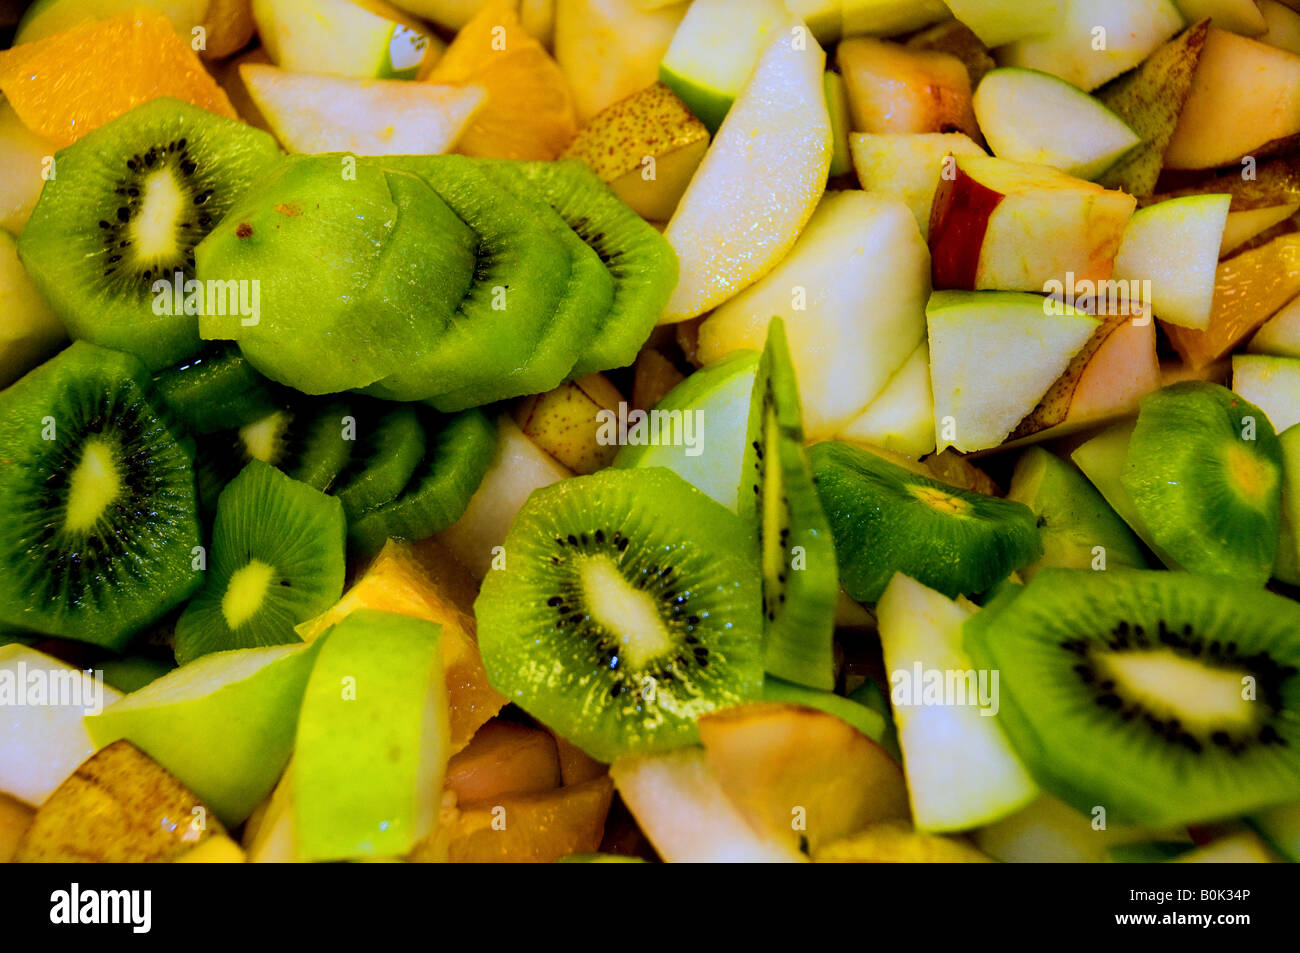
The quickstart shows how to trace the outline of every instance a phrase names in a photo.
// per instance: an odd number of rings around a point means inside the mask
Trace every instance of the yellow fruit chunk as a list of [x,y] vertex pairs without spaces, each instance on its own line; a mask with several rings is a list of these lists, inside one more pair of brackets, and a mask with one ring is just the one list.
[[203,26],[206,34],[205,47],[201,52],[204,59],[220,59],[236,53],[249,43],[256,29],[253,17],[251,0],[211,0],[204,16]]
[[244,863],[246,859],[243,849],[226,835],[220,835],[209,838],[197,846],[176,858],[173,862],[180,863]]
[[589,474],[609,465],[618,449],[616,442],[600,443],[599,436],[602,428],[600,415],[603,410],[615,414],[623,395],[601,374],[597,373],[561,385],[552,391],[522,399],[516,408],[515,418],[523,433],[562,464],[579,474]]
[[161,97],[172,97],[230,118],[239,118],[230,102],[187,43],[178,36],[167,17],[144,8],[106,20],[86,22],[60,33],[0,53],[0,89],[28,128],[63,147],[140,104]]
[[556,743],[549,732],[513,722],[493,720],[481,727],[466,748],[450,759],[447,768],[445,786],[456,794],[458,802],[468,802],[519,794],[526,794],[552,790],[561,785],[561,770]]
[[907,823],[888,822],[875,825],[849,838],[830,845],[817,853],[814,858],[816,862],[847,863],[981,863],[992,862],[990,858],[963,841],[949,837],[915,832]]
[[521,159],[555,159],[574,137],[577,122],[572,94],[558,65],[535,39],[522,27],[511,3],[493,0],[462,28],[435,67],[421,78],[435,83],[480,85],[488,91],[488,102],[459,140],[458,150],[466,155]]
[[34,814],[33,809],[19,801],[4,794],[0,794],[0,863],[7,863],[12,860],[22,838],[32,821]]
[[308,642],[358,608],[368,608],[413,616],[441,624],[450,717],[451,753],[465,748],[478,729],[502,708],[507,700],[490,687],[476,642],[476,631],[472,609],[477,587],[467,573],[441,545],[431,539],[414,544],[388,542],[364,574],[329,611],[297,627],[298,634]]

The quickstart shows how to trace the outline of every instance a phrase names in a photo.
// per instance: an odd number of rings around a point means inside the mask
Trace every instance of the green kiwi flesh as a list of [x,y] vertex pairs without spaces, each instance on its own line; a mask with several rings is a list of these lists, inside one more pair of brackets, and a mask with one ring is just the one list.
[[342,502],[349,521],[396,498],[407,485],[426,452],[427,447],[425,425],[416,407],[407,405],[380,405],[369,409],[358,420],[358,426],[362,431],[347,471],[340,475],[335,493]]
[[210,345],[197,355],[155,375],[154,386],[157,397],[186,431],[196,435],[207,435],[224,429],[237,428],[273,412],[278,402],[269,382],[254,370],[233,345]]

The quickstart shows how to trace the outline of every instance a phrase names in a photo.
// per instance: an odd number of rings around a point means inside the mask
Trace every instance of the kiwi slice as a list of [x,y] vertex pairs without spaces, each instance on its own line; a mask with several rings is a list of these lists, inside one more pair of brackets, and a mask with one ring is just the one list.
[[349,520],[349,543],[362,555],[374,555],[388,539],[420,540],[439,532],[461,517],[483,478],[496,450],[496,427],[481,411],[468,410],[443,421],[431,421],[428,425],[434,433],[426,433],[427,450],[424,457],[399,496]]
[[342,594],[345,570],[345,522],[341,502],[255,459],[223,490],[218,501],[206,581],[176,621],[174,647],[177,660],[182,665],[210,652],[300,641],[293,626],[328,609]]
[[188,597],[202,579],[191,565],[194,548],[200,544],[190,446],[179,438],[149,400],[150,375],[138,358],[78,341],[0,393],[0,513],[0,626],[80,640],[119,650],[138,633]]
[[366,392],[390,400],[425,400],[447,410],[519,395],[542,392],[560,383],[572,365],[576,342],[566,336],[548,335],[554,314],[562,307],[571,271],[571,255],[537,210],[524,205],[467,156],[383,157],[384,167],[400,169],[421,177],[477,235],[471,282],[464,296],[453,301],[454,313],[432,342],[418,350],[409,350],[401,366]]
[[346,399],[332,399],[309,404],[307,408],[295,414],[290,438],[283,457],[276,465],[292,478],[323,492],[328,492],[349,463],[356,440],[356,418],[354,405]]
[[868,603],[877,601],[895,572],[902,572],[951,598],[984,592],[1014,571],[1034,562],[1042,553],[1035,514],[1023,504],[960,489],[914,473],[865,450],[838,441],[816,444],[810,452],[818,492],[834,538],[841,582],[851,598]]
[[676,285],[679,265],[671,247],[659,232],[628,207],[580,160],[568,160],[507,163],[530,181],[548,203],[604,262],[614,282],[613,302],[593,338],[585,345],[569,376],[575,378],[594,372],[630,365],[653,330]]
[[273,138],[262,131],[171,98],[149,101],[88,134],[55,155],[55,175],[46,184],[18,244],[26,268],[73,337],[136,355],[154,371],[196,354],[200,346],[196,314],[175,307],[174,281],[179,272],[182,284],[195,277],[194,249],[247,189],[279,161],[280,152]]
[[1300,785],[1300,605],[1231,578],[1206,579],[1183,573],[1134,569],[1117,573],[1047,568],[1022,590],[1011,587],[965,624],[964,643],[977,667],[1000,672],[1000,723],[1030,771],[1043,787],[1085,812],[1102,805],[1112,820],[1162,828],[1232,816],[1293,799]]
[[416,408],[408,405],[396,406],[388,405],[391,409],[371,408],[357,424],[362,431],[347,470],[338,477],[336,493],[350,522],[365,512],[394,500],[406,486],[427,451],[425,424]]
[[835,550],[831,531],[815,489],[804,444],[799,395],[782,319],[772,319],[751,400],[748,444],[741,473],[749,474],[753,493],[742,491],[739,498],[740,514],[757,520],[765,622],[765,667],[769,674],[825,691],[834,687],[833,636],[835,609],[839,592]]
[[253,369],[235,346],[218,343],[207,347],[194,357],[155,374],[154,387],[157,397],[185,429],[192,434],[203,435],[248,424],[272,412],[278,402],[269,382]]
[[1224,387],[1202,381],[1189,381],[1173,385],[1142,398],[1121,479],[1141,521],[1161,550],[1190,572],[1212,575],[1231,575],[1263,585],[1270,577],[1277,553],[1281,502],[1282,452],[1275,432],[1264,411]]
[[665,468],[609,469],[535,490],[518,514],[504,544],[505,568],[490,570],[475,605],[480,647],[491,684],[515,703],[598,760],[610,762],[620,755],[670,749],[698,742],[697,718],[705,713],[760,697],[763,681],[760,581],[751,546],[737,543],[753,534],[745,521]]

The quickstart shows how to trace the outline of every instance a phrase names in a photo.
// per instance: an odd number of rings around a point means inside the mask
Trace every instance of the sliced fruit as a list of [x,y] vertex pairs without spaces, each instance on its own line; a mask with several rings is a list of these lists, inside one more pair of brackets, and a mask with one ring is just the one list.
[[[769,675],[765,677],[762,698],[764,702],[815,709],[844,721],[868,738],[884,747],[897,762],[901,760],[896,749],[891,749],[889,736],[891,728],[886,717],[888,705],[882,703],[881,710],[869,706],[865,700],[847,697],[831,692],[813,689]],[[866,612],[854,603],[860,612]]]
[[971,29],[987,47],[998,47],[1022,39],[1044,36],[1053,32],[1069,0],[1048,0],[1034,5],[1028,9],[1013,0],[944,0],[953,15]]
[[864,411],[840,430],[836,438],[852,443],[865,443],[915,458],[931,453],[936,446],[933,394],[930,376],[928,343],[923,340]]
[[1293,426],[1279,436],[1283,457],[1283,476],[1282,505],[1278,554],[1274,571],[1275,577],[1290,584],[1300,586],[1300,427]]
[[1248,821],[1268,842],[1268,844],[1293,863],[1300,862],[1300,806],[1290,804],[1253,815]]
[[1214,864],[1235,863],[1268,863],[1277,862],[1275,857],[1261,839],[1250,831],[1219,839],[1209,844],[1181,854],[1172,861],[1178,863],[1210,863]]
[[1173,0],[1189,24],[1211,18],[1216,28],[1246,36],[1257,36],[1267,31],[1267,25],[1257,0]]
[[1300,357],[1300,298],[1296,298],[1264,323],[1248,344],[1248,351],[1294,357]]
[[436,50],[431,34],[420,23],[380,0],[253,0],[253,13],[259,34],[273,61],[285,70],[327,73],[345,77],[414,79]]
[[896,821],[874,825],[854,836],[828,846],[813,858],[820,863],[988,863],[990,859],[963,840],[915,831],[908,823]]
[[15,236],[20,235],[40,195],[46,179],[46,172],[58,147],[55,143],[39,136],[27,129],[9,104],[0,99],[0,227]]
[[964,64],[956,56],[932,51],[910,50],[896,43],[862,37],[841,42],[836,54],[837,64],[845,82],[854,131],[865,133],[940,133],[961,132],[973,138],[979,137],[979,126],[972,108],[970,80]]
[[205,9],[211,5],[210,0],[166,0],[144,4],[136,0],[37,0],[29,5],[17,27],[14,38],[16,45],[34,42],[52,34],[63,32],[86,21],[102,20],[141,6],[147,6],[166,16],[180,36],[188,41],[193,27],[203,21]]
[[8,863],[12,861],[23,836],[33,819],[34,810],[25,804],[4,794],[0,794],[0,863]]
[[609,465],[618,450],[618,441],[607,439],[611,431],[610,423],[618,419],[620,405],[626,417],[627,405],[621,393],[602,374],[593,374],[566,383],[547,393],[524,398],[515,406],[514,417],[525,435],[575,473],[588,474]]
[[19,258],[17,242],[9,233],[0,229],[0,306],[5,316],[0,332],[0,388],[6,387],[54,353],[67,338],[66,330],[28,274]]
[[824,88],[829,117],[831,122],[833,151],[828,173],[831,178],[846,174],[853,171],[849,140],[851,126],[846,88],[842,77],[836,72],[829,70],[824,74]]
[[949,12],[942,0],[841,0],[841,31],[845,38],[863,34],[889,36],[908,33],[949,17]]
[[1158,835],[1163,843],[1188,849],[1193,845],[1184,827],[1161,832],[1111,822],[1109,817],[1093,809],[1085,815],[1050,795],[1043,794],[1031,804],[1010,816],[972,833],[975,845],[991,857],[1006,863],[1100,863],[1114,859],[1115,852],[1126,846],[1150,841]]
[[1300,55],[1300,12],[1276,0],[1259,0],[1259,8],[1267,28],[1265,32],[1256,37],[1259,41]]
[[877,134],[851,133],[850,140],[854,168],[863,189],[895,195],[903,200],[915,216],[923,238],[928,238],[932,205],[947,156],[985,156],[985,151],[964,133]]
[[1170,569],[1179,569],[1177,562],[1157,544],[1153,535],[1142,519],[1124,483],[1127,455],[1135,423],[1129,419],[1112,425],[1076,448],[1070,456],[1073,461],[1102,495],[1111,507],[1158,558]]
[[1232,359],[1232,390],[1266,413],[1275,430],[1279,435],[1300,421],[1300,359],[1257,355],[1234,355]]
[[490,800],[502,796],[550,791],[561,785],[560,764],[554,739],[546,730],[497,719],[483,725],[466,748],[455,755],[448,762],[445,786],[455,793],[458,802]]
[[1288,204],[1274,207],[1234,211],[1230,211],[1227,218],[1219,251],[1220,258],[1224,258],[1244,244],[1293,216],[1300,208],[1300,204]]
[[910,49],[927,50],[948,53],[960,59],[967,68],[972,89],[976,87],[983,77],[997,65],[987,46],[964,24],[955,19],[946,19],[909,37],[905,44]]

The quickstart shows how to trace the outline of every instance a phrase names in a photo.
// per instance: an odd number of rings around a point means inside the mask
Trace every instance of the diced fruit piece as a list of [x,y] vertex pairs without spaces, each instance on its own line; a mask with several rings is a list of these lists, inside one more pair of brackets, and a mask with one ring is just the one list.
[[[1008,863],[1103,863],[1115,848],[1150,840],[1158,834],[1149,830],[1110,822],[1101,823],[1101,815],[1081,813],[1050,795],[1044,794],[1028,806],[1008,817],[973,833],[975,845],[995,859]],[[1170,843],[1179,841],[1188,848],[1191,842],[1184,828],[1159,833],[1161,840]]]
[[[887,719],[888,707],[881,696],[879,707],[869,707],[868,700],[858,697],[851,698],[832,692],[813,689],[768,674],[764,681],[762,698],[764,702],[814,709],[846,722],[863,735],[881,745],[897,763],[902,761],[896,748],[890,748],[892,726]],[[841,593],[843,600],[869,619],[870,615],[860,606]]]
[[561,69],[545,50],[521,25],[511,4],[499,0],[491,0],[460,32],[430,73],[422,78],[434,83],[475,84],[488,90],[488,102],[458,140],[458,150],[468,155],[523,159],[555,159],[575,135],[577,121],[572,92]]
[[563,155],[583,160],[631,208],[649,221],[668,221],[709,146],[708,130],[664,84],[656,83],[602,110],[582,127]]
[[275,63],[286,70],[324,73],[357,78],[415,78],[434,49],[430,33],[417,22],[381,0],[253,0],[253,12],[260,38]]
[[611,768],[611,776],[620,795],[659,855],[667,862],[707,863],[712,862],[798,862],[806,858],[781,837],[765,835],[754,828],[723,789],[702,748],[686,748],[660,755],[620,759]]
[[105,683],[124,693],[135,692],[175,669],[174,660],[163,660],[149,655],[135,655],[117,659],[109,659],[99,663],[104,675]]
[[1189,94],[1208,31],[1209,22],[1203,21],[1190,27],[1148,56],[1138,68],[1116,79],[1097,91],[1097,98],[1113,111],[1141,137],[1142,143],[1124,156],[1100,177],[1099,182],[1108,188],[1118,188],[1137,196],[1146,196],[1154,191],[1164,163],[1164,155]]
[[837,438],[850,442],[870,444],[917,459],[932,452],[936,445],[933,408],[933,393],[930,379],[928,343],[922,341],[877,396],[860,415],[843,428]]
[[1217,267],[1212,312],[1205,330],[1186,329],[1172,326],[1166,328],[1170,342],[1188,364],[1195,368],[1204,368],[1225,355],[1300,293],[1300,234],[1287,234],[1222,262]]
[[631,406],[636,409],[649,410],[666,397],[668,393],[685,379],[685,375],[665,352],[655,347],[646,347],[638,355],[634,368],[634,376]]
[[228,836],[221,834],[209,838],[177,857],[173,862],[180,863],[242,863],[246,861],[246,857],[241,847]]
[[302,859],[298,852],[294,820],[292,766],[292,760],[285,770],[270,797],[263,801],[252,814],[244,826],[242,845],[250,863],[279,863],[296,862]]
[[1250,341],[1248,348],[1251,352],[1256,352],[1296,357],[1300,357],[1300,298],[1294,298],[1291,303],[1284,307],[1264,323]]
[[514,417],[525,435],[575,473],[588,474],[609,465],[618,449],[617,441],[604,439],[609,433],[610,419],[618,419],[620,404],[626,413],[626,400],[603,374],[592,374],[564,384],[551,392],[522,399],[515,409]]
[[[1067,0],[1049,32],[1041,36],[1022,39],[998,50],[999,65],[1024,67],[1049,72],[1086,91],[1090,91],[1138,64],[1184,26],[1183,16],[1169,0]],[[1105,46],[1097,48],[1103,39]]]
[[964,133],[883,133],[879,134],[851,133],[850,140],[854,168],[863,190],[892,194],[904,200],[916,218],[923,238],[928,238],[932,205],[947,156],[986,156],[985,151]]
[[898,44],[864,37],[845,41],[837,49],[837,64],[845,81],[854,131],[868,133],[937,133],[962,132],[973,138],[979,136],[979,127],[972,109],[970,79],[964,64],[954,56],[938,52],[908,49]]
[[[14,642],[0,647],[0,684],[11,697],[5,703],[6,716],[0,726],[0,791],[34,806],[39,805],[83,762],[99,748],[82,723],[83,715],[97,711],[122,697],[120,693],[59,660]],[[24,704],[32,690],[44,687],[41,704]]]
[[[971,612],[902,573],[896,573],[881,597],[877,609],[885,666],[890,678],[892,707],[903,754],[912,816],[918,829],[930,831],[964,830],[985,824],[1018,810],[1035,797],[1038,789],[1015,754],[997,721],[998,689],[987,671],[977,671],[962,648],[962,627]],[[936,674],[960,672],[960,697],[930,699],[930,683]]]
[[1071,0],[1045,0],[1028,8],[1014,0],[944,0],[953,15],[971,29],[985,45],[991,48],[1005,45],[1018,40],[1051,34],[1057,26],[1064,7]]
[[19,258],[16,240],[0,227],[0,311],[5,317],[0,326],[0,388],[6,387],[55,352],[68,336],[66,330],[28,274]]
[[954,55],[964,63],[968,72],[972,88],[977,86],[982,77],[997,66],[988,48],[966,25],[955,19],[947,19],[908,38],[905,45],[910,49],[942,52]]
[[823,90],[824,54],[814,41],[797,49],[790,28],[774,28],[771,39],[682,198],[664,233],[680,263],[680,279],[661,317],[661,324],[685,320],[710,310],[767,274],[789,251],[823,195],[832,151],[830,123]]
[[153,760],[126,741],[116,742],[87,760],[42,803],[18,847],[14,859],[20,862],[103,862],[112,863],[172,861],[208,838],[225,834],[220,822],[195,795]]
[[788,16],[782,0],[700,0],[691,4],[677,30],[660,66],[659,78],[676,93],[711,132],[716,132],[734,101],[745,85],[762,52],[778,32],[786,27]]
[[0,227],[15,236],[20,235],[39,197],[46,178],[46,165],[51,162],[58,146],[53,142],[35,134],[24,125],[12,107],[6,101],[0,100]]
[[305,861],[402,856],[435,828],[449,745],[447,701],[439,627],[424,620],[366,609],[354,612],[329,631],[307,685],[300,714],[294,754],[294,821],[298,849]]
[[[823,46],[834,43],[841,38],[843,0],[785,0],[785,6],[791,16],[800,18]],[[651,4],[657,0],[648,0]]]
[[1252,210],[1300,202],[1300,157],[1287,156],[1259,163],[1253,170],[1253,176],[1243,175],[1244,167],[1236,169],[1230,167],[1219,174],[1206,177],[1199,175],[1192,177],[1197,181],[1186,187],[1165,192],[1144,200],[1143,204],[1191,195],[1216,194],[1232,194],[1232,211]]
[[390,80],[364,80],[285,70],[273,66],[247,64],[239,71],[253,99],[279,139],[290,151],[299,153],[350,152],[361,155],[434,154],[448,151],[486,100],[486,91],[474,85],[458,87]]
[[841,0],[841,32],[845,38],[859,35],[890,36],[908,33],[948,17],[949,13],[942,0]]
[[888,822],[874,825],[854,836],[828,846],[818,853],[814,859],[823,863],[986,863],[992,860],[963,840],[916,831],[904,822]]
[[[206,3],[202,23],[204,44],[200,52],[205,60],[215,60],[231,56],[248,45],[256,31],[256,24],[252,10],[252,0],[210,0]],[[182,37],[189,37],[192,43],[195,38],[192,29],[182,33]]]
[[1234,355],[1232,359],[1232,390],[1265,412],[1277,433],[1281,433],[1300,421],[1300,359],[1272,356],[1250,355]]
[[1043,292],[1073,273],[1075,283],[1108,279],[1126,226],[1136,206],[1136,199],[1048,168],[988,157],[954,157],[954,173],[941,176],[932,209],[929,239],[933,259],[932,272],[935,289],[998,290]]
[[[707,364],[736,349],[762,348],[772,316],[781,315],[787,329],[799,384],[805,430],[810,439],[831,437],[863,412],[924,338],[923,310],[929,289],[927,253],[911,214],[898,199],[854,190],[827,194],[792,250],[765,278],[720,306],[699,327],[698,358]],[[870,297],[874,306],[865,312],[860,303]]]
[[1213,864],[1236,863],[1272,863],[1278,861],[1261,839],[1251,831],[1222,838],[1206,845],[1179,855],[1173,862],[1178,863],[1209,863]]
[[1236,211],[1230,211],[1227,217],[1219,250],[1219,257],[1224,258],[1246,243],[1294,215],[1300,208],[1300,204],[1288,204],[1278,206]]
[[85,720],[86,729],[100,746],[125,738],[146,752],[190,787],[228,824],[239,825],[271,791],[289,758],[302,695],[318,651],[315,646],[296,645],[249,649],[211,654],[177,669]]
[[1275,577],[1292,585],[1300,585],[1300,426],[1293,426],[1279,435],[1283,462],[1283,479],[1278,554],[1274,572]]
[[1128,450],[1134,427],[1133,421],[1122,421],[1107,428],[1075,449],[1070,457],[1111,507],[1158,558],[1170,569],[1179,569],[1177,562],[1158,546],[1153,535],[1142,519],[1123,481]]
[[1208,169],[1235,163],[1243,157],[1267,155],[1280,141],[1300,134],[1300,56],[1229,32],[1211,27],[1180,120],[1165,154],[1165,166],[1170,169]]
[[846,88],[842,77],[836,72],[829,70],[824,73],[824,86],[829,118],[831,122],[833,152],[828,174],[832,178],[849,173],[853,168],[849,140],[851,125]]
[[[1215,292],[1215,279],[1219,253],[1231,201],[1229,195],[1202,195],[1170,200],[1151,205],[1137,211],[1130,220],[1115,261],[1113,276],[1115,280],[1133,282],[1150,281],[1150,301],[1145,303],[1154,315],[1167,323],[1204,331],[1209,324]],[[1179,250],[1177,257],[1169,254],[1171,247]]]
[[96,21],[112,17],[138,7],[148,7],[166,16],[178,34],[188,42],[193,27],[203,22],[205,10],[213,5],[212,0],[153,0],[143,3],[138,0],[38,0],[30,4],[15,32],[14,45],[33,42],[53,34],[63,32],[86,21]]
[[1300,55],[1300,13],[1277,0],[1259,0],[1259,7],[1267,28],[1266,32],[1256,37],[1259,41]]
[[649,8],[635,0],[556,0],[556,19],[554,41],[555,56],[572,90],[579,118],[585,120],[610,105],[656,82],[660,63],[690,5],[684,1]]
[[608,774],[608,765],[595,760],[565,738],[552,732],[559,759],[561,782],[565,787],[581,784],[585,782]]
[[179,99],[232,119],[237,117],[232,105],[188,45],[175,32],[167,18],[154,11],[141,9],[101,21],[85,23],[35,42],[0,51],[0,90],[29,129],[63,147],[148,100],[164,97]]
[[1248,821],[1266,839],[1273,848],[1293,863],[1300,863],[1300,805],[1291,804],[1270,809],[1252,816]]
[[12,861],[23,836],[30,825],[34,816],[33,808],[5,794],[0,793],[0,863],[8,863]]
[[1245,36],[1257,36],[1267,31],[1267,23],[1260,8],[1258,0],[1173,0],[1188,23],[1195,23],[1207,18],[1212,19],[1214,27]]
[[561,785],[560,765],[554,739],[548,731],[502,720],[492,720],[481,727],[467,747],[448,761],[445,786],[456,794],[458,802],[489,800],[501,796],[549,791]]
[[[1084,347],[1101,322],[1065,304],[1052,308],[1050,300],[1034,295],[1003,292],[935,292],[927,306],[930,358],[936,432],[939,447],[954,446],[962,452],[990,448],[1001,443],[1067,368],[1074,355]],[[995,376],[986,373],[989,367],[1007,368],[1007,373]]]
[[987,73],[973,95],[973,105],[980,129],[994,154],[1000,158],[1049,166],[1084,179],[1096,179],[1141,141],[1134,131],[1099,101],[1051,74],[1020,68],[1004,68]]
[[1025,504],[1037,515],[1043,555],[1038,561],[1020,570],[1020,574],[1027,582],[1043,568],[1091,568],[1097,571],[1123,567],[1146,568],[1147,563],[1136,537],[1082,474],[1063,459],[1039,447],[1027,449],[1017,462],[1007,498]]
[[907,818],[907,791],[899,767],[882,748],[840,718],[810,708],[768,702],[737,707],[707,715],[700,720],[700,734],[708,764],[720,787],[756,831],[787,843],[790,849],[816,852],[821,847],[878,821]]

